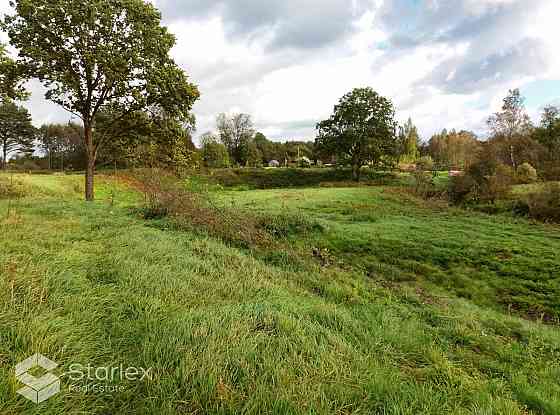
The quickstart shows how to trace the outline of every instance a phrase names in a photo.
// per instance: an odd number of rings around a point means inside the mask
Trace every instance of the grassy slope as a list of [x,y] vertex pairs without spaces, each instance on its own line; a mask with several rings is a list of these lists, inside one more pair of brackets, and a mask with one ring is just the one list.
[[[496,243],[511,246],[533,240],[533,252],[547,261],[558,242],[553,229],[497,221],[481,216],[462,218],[413,206],[399,208],[376,189],[320,189],[286,192],[245,192],[227,196],[245,204],[252,200],[263,208],[293,210],[298,208],[325,221],[331,231],[296,244],[321,244],[342,255],[352,267],[323,267],[305,259],[264,260],[218,241],[189,233],[161,230],[129,214],[125,205],[135,203],[134,195],[118,188],[114,206],[103,200],[89,206],[79,200],[72,177],[32,178],[36,188],[58,188],[62,193],[41,192],[12,204],[17,209],[6,219],[7,201],[0,201],[1,236],[0,266],[0,413],[267,413],[283,413],[486,414],[560,413],[560,333],[556,328],[506,315],[497,307],[481,307],[466,299],[385,288],[377,279],[383,275],[394,280],[403,263],[391,264],[386,257],[391,250],[396,261],[403,253],[422,251],[429,267],[437,251],[442,259],[471,242],[474,250],[467,257],[477,258]],[[62,364],[61,372],[71,364],[153,366],[156,376],[152,382],[124,383],[125,393],[79,395],[65,391],[37,407],[14,395],[18,385],[12,374],[15,363],[38,351]],[[453,238],[441,220],[463,223],[461,244],[438,248]],[[383,255],[376,269],[373,263],[374,252],[350,253],[349,245],[364,246],[375,242]],[[512,252],[517,261],[533,261],[533,253]],[[415,233],[431,231],[418,249]],[[110,182],[100,187],[104,199],[111,193]],[[360,271],[362,266],[375,271],[370,277]],[[502,229],[503,234],[493,236],[493,229]]]
[[505,306],[512,310],[557,321],[560,316],[560,257],[560,228],[502,216],[492,216],[425,203],[390,188],[352,188],[344,189],[269,190],[256,192],[228,192],[222,198],[242,208],[274,213],[301,214],[324,221],[330,231],[303,242],[322,248],[373,278],[398,282],[407,281],[419,281],[436,285],[483,306]]

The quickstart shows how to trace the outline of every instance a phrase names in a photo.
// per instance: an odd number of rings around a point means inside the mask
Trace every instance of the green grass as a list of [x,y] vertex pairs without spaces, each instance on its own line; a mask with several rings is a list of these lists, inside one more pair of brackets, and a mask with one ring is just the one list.
[[[553,283],[552,267],[558,267],[558,234],[556,228],[425,205],[384,188],[310,189],[217,193],[220,202],[246,209],[305,216],[322,224],[323,230],[297,237],[288,235],[294,251],[270,253],[239,249],[199,234],[160,228],[131,214],[131,207],[142,198],[109,178],[102,179],[97,203],[82,203],[76,177],[22,177],[28,196],[15,201],[0,200],[1,241],[0,266],[0,413],[47,414],[72,413],[105,414],[275,413],[282,414],[380,413],[389,414],[560,414],[560,333],[557,327],[511,315],[492,294],[499,279],[522,285],[525,275],[532,281],[534,267],[541,268],[543,288]],[[62,376],[62,393],[37,406],[14,393],[20,387],[12,371],[16,363],[38,351],[60,363],[58,373],[66,372],[73,365],[153,367],[154,379],[140,382],[117,381],[125,390],[113,393],[69,393],[69,378]],[[552,293],[527,290],[533,304],[558,310]],[[463,278],[463,284],[478,282],[471,291],[483,293],[480,299],[467,297],[456,283]],[[319,259],[311,255],[312,248],[324,248]]]
[[322,221],[329,232],[316,235],[312,238],[295,241],[304,248],[310,245],[328,250],[330,254],[371,278],[384,281],[421,283],[426,288],[438,287],[483,306],[496,308],[557,321],[560,317],[560,265],[557,254],[560,250],[560,228],[503,216],[493,216],[445,207],[434,203],[428,204],[391,188],[352,188],[338,189],[276,190],[224,194],[221,199],[242,208],[262,212],[300,214]]

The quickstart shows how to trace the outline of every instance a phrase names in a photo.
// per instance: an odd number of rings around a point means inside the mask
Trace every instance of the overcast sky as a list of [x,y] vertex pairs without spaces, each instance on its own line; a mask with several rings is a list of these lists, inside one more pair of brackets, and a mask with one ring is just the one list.
[[[484,135],[486,117],[500,107],[501,101],[509,89],[518,87],[527,98],[528,109],[535,119],[543,105],[560,102],[560,56],[558,52],[560,0],[152,0],[162,12],[164,23],[178,39],[172,55],[199,87],[202,95],[195,107],[197,119],[197,136],[214,128],[216,114],[223,112],[244,112],[252,115],[258,129],[274,140],[314,139],[316,122],[328,117],[339,98],[354,87],[370,86],[394,101],[400,122],[411,116],[424,139],[443,128],[470,129]],[[70,116],[43,99],[44,91],[36,82],[31,84],[32,97],[27,104],[36,124],[69,120]],[[8,0],[0,0],[0,12],[9,11]]]

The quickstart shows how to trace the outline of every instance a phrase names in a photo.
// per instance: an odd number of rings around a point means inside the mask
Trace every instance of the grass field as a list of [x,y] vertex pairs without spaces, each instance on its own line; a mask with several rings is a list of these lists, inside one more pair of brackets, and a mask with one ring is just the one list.
[[[242,249],[195,231],[183,231],[141,218],[130,209],[142,203],[142,195],[107,176],[99,180],[97,203],[87,204],[80,200],[81,178],[74,176],[15,176],[21,197],[0,200],[0,414],[118,414],[265,413],[288,414],[560,414],[560,257],[560,228],[502,216],[490,216],[422,202],[393,187],[310,188],[213,192],[216,204],[243,211],[303,218],[318,225],[316,229],[282,237],[286,250]],[[62,392],[38,405],[15,394],[19,386],[13,367],[37,351],[59,363]],[[69,391],[69,387],[88,383],[74,381],[67,375],[72,364],[152,368],[152,378],[139,381],[115,380],[101,384],[121,387],[118,391]]]

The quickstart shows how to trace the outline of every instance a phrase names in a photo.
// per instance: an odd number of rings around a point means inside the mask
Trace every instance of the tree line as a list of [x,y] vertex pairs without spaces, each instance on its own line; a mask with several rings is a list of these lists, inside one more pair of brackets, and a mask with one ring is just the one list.
[[[141,0],[99,0],[91,3],[78,0],[14,0],[14,15],[6,16],[1,25],[19,54],[16,60],[7,57],[4,47],[0,47],[0,155],[4,169],[10,156],[16,164],[36,163],[51,170],[67,168],[85,170],[85,199],[93,200],[93,182],[96,167],[160,166],[181,171],[188,168],[203,166],[210,168],[333,164],[351,167],[353,179],[359,180],[364,166],[380,169],[421,165],[433,169],[467,170],[482,159],[490,157],[497,163],[510,167],[515,172],[522,165],[529,164],[545,178],[560,178],[559,157],[560,110],[553,106],[545,108],[539,126],[532,125],[519,90],[512,90],[504,100],[502,109],[488,118],[489,137],[482,139],[469,131],[444,130],[423,141],[411,119],[400,125],[396,122],[393,102],[370,88],[357,88],[343,96],[335,107],[331,116],[316,125],[317,135],[314,140],[282,143],[272,141],[256,130],[249,114],[219,114],[216,120],[216,132],[202,134],[200,150],[192,143],[196,122],[191,108],[200,95],[197,87],[169,55],[176,39],[161,24],[161,14],[152,4]],[[80,122],[45,125],[37,129],[33,127],[29,113],[17,103],[29,96],[22,86],[29,79],[39,79],[47,89],[46,97],[74,115]],[[37,148],[42,152],[40,158],[32,155]]]

